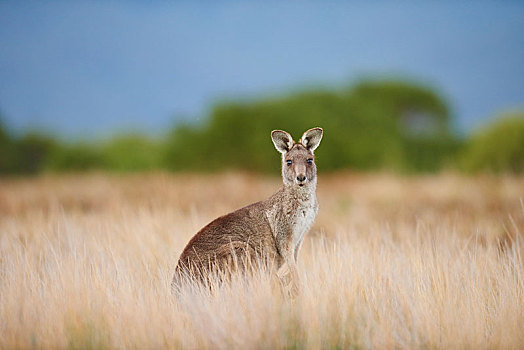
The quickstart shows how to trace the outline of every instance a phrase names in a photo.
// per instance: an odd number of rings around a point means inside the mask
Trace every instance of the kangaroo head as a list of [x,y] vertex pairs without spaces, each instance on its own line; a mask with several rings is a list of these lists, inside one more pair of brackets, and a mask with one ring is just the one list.
[[316,167],[315,163],[314,150],[318,147],[323,135],[323,129],[317,127],[306,131],[297,143],[293,140],[290,134],[281,130],[276,130],[272,131],[271,136],[276,149],[282,154],[282,175],[285,186],[297,186],[302,187],[310,183],[316,183]]

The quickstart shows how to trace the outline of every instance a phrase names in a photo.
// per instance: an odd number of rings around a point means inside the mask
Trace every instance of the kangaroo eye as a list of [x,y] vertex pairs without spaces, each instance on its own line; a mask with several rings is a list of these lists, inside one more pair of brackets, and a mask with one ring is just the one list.
[[292,164],[292,160],[288,160],[286,161],[288,166],[290,166]]
[[314,163],[313,162],[313,159],[309,158],[311,159],[307,159],[307,163],[310,164]]

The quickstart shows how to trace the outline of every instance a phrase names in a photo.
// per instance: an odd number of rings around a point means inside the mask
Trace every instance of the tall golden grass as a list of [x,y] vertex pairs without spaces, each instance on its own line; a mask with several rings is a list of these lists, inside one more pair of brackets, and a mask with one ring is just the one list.
[[169,284],[179,255],[191,236],[213,218],[270,195],[280,186],[278,179],[236,173],[202,176],[162,174],[120,175],[95,174],[0,180],[0,348],[306,348],[429,348],[516,349],[524,347],[524,269],[522,260],[524,223],[524,177],[462,177],[451,174],[421,177],[401,177],[393,175],[320,175],[318,190],[320,212],[299,256],[299,269],[303,284],[300,294],[294,298],[284,297],[264,272],[247,279],[239,278],[211,293],[197,288],[173,297]]

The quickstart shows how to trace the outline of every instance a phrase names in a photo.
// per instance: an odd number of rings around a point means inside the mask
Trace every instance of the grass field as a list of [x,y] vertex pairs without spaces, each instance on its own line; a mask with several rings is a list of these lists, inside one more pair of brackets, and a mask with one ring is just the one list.
[[453,174],[419,177],[401,177],[393,175],[320,174],[318,189],[320,212],[298,258],[303,287],[295,299],[285,298],[264,273],[247,280],[239,279],[210,295],[205,291],[186,292],[177,299],[171,295],[169,285],[179,255],[190,237],[213,218],[270,195],[281,185],[279,179],[237,173],[198,176],[161,174],[119,175],[95,173],[84,175],[50,175],[36,178],[0,180],[0,348],[191,348],[195,349],[308,348],[419,348],[524,349],[524,202],[524,177],[461,177]]

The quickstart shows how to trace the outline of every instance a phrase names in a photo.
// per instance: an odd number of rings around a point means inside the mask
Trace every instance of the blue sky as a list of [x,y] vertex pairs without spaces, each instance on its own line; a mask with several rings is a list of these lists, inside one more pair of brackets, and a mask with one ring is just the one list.
[[363,77],[397,76],[410,78],[435,87],[449,102],[455,115],[457,128],[466,131],[484,123],[497,112],[524,107],[524,2],[514,1],[413,2],[371,1],[334,2],[272,2],[141,2],[137,1],[43,2],[1,1],[0,6],[0,111],[5,124],[15,130],[40,129],[68,137],[106,135],[119,130],[132,129],[155,133],[173,125],[177,118],[204,118],[214,102],[223,98],[252,97],[278,94],[316,85],[339,86],[351,83]]

